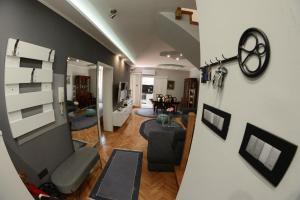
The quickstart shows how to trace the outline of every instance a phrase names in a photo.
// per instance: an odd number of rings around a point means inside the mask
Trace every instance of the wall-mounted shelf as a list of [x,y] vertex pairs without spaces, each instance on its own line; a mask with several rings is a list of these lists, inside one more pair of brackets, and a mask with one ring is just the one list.
[[[18,39],[8,39],[5,64],[5,92],[7,112],[10,125],[13,137],[16,138],[43,126],[55,121],[53,106],[53,93],[52,89],[53,75],[52,65],[54,61],[55,50],[54,50],[21,41]],[[34,62],[32,63],[40,63],[40,65],[32,65],[32,67],[28,67],[28,63],[24,66],[23,60]],[[26,89],[21,90],[21,85]],[[42,106],[41,112],[39,106]]]

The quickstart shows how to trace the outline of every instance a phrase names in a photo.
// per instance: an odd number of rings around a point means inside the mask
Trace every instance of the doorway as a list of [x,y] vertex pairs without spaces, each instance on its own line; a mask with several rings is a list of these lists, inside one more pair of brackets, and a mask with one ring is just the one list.
[[152,105],[151,99],[155,98],[154,97],[153,95],[154,83],[154,77],[150,77],[144,76],[142,78],[142,93],[141,104],[141,108],[153,108],[153,103]]
[[99,77],[97,71],[99,70],[99,66],[96,64],[74,58],[69,57],[67,63],[67,81],[66,79],[67,98],[66,107],[68,120],[70,124],[70,131],[71,131],[74,149],[77,150],[84,146],[89,146],[94,147],[100,145],[101,128],[99,122],[100,117],[98,111],[99,110],[98,103],[99,99],[98,97],[99,93],[98,88],[99,87],[98,82]]

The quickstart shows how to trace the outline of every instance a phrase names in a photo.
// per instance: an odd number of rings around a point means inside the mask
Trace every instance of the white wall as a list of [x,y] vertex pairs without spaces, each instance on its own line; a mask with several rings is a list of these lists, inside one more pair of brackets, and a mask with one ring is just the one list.
[[191,69],[190,72],[189,77],[192,78],[196,78],[200,80],[201,72],[199,69],[195,68]]
[[0,184],[0,199],[3,200],[17,199],[28,200],[33,200],[33,198],[21,180],[10,158],[3,140],[2,133],[0,130],[0,159],[1,157],[0,174],[1,179]]
[[299,149],[287,172],[279,185],[275,188],[248,164],[238,153],[245,129],[246,123],[249,122],[273,133],[297,145],[300,144],[300,131],[298,126],[300,118],[299,106],[300,100],[300,86],[299,82],[300,66],[300,57],[299,53],[300,41],[300,0],[294,0],[254,0],[250,1],[244,0],[229,0],[225,1],[209,0],[197,0],[197,5],[199,9],[201,54],[202,65],[206,61],[222,54],[229,57],[236,54],[239,39],[243,31],[250,27],[259,27],[268,35],[271,46],[271,59],[268,70],[258,80],[249,80],[241,72],[237,63],[228,65],[229,73],[225,81],[225,87],[221,93],[206,84],[201,84],[199,106],[200,113],[204,102],[233,114],[226,142],[222,140],[202,123],[198,114],[189,163],[177,199],[182,200],[279,200],[300,200],[300,156]]
[[[180,101],[183,95],[184,85],[184,79],[189,78],[189,71],[175,70],[156,69],[155,68],[156,74],[156,76],[168,77],[168,80],[172,80],[175,81],[175,89],[173,90],[167,90],[167,94],[177,97],[178,101]],[[135,71],[136,73],[141,72],[144,68],[136,68]]]

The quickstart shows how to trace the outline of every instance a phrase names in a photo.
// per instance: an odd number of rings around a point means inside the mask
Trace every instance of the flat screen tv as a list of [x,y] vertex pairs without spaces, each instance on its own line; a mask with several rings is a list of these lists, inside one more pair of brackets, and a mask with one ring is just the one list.
[[120,103],[125,100],[127,99],[128,93],[128,83],[126,82],[120,82],[119,85],[118,99],[118,103]]

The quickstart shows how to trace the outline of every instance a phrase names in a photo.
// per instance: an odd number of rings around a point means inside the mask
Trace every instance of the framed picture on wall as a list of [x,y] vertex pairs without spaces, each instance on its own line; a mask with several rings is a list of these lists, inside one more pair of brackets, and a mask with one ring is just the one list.
[[174,90],[175,88],[175,81],[169,80],[168,79],[167,85],[167,89],[170,90]]

